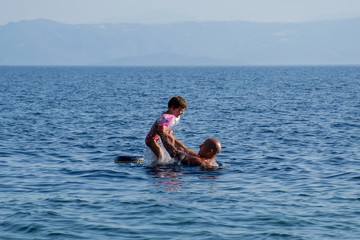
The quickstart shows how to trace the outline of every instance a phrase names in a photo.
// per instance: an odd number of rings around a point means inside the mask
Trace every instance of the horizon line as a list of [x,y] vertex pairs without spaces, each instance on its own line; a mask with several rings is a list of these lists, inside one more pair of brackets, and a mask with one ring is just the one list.
[[297,24],[306,23],[319,22],[340,21],[360,19],[360,16],[357,17],[347,17],[331,19],[314,20],[292,21],[261,21],[239,20],[188,20],[168,22],[160,23],[132,22],[128,21],[118,22],[109,22],[87,23],[68,23],[60,21],[47,18],[40,18],[26,19],[10,21],[1,25],[0,26],[5,26],[9,24],[15,24],[23,22],[41,21],[46,21],[63,24],[70,25],[90,25],[113,24],[128,24],[151,25],[164,25],[171,24],[194,23],[229,23],[242,22],[246,23],[265,24]]

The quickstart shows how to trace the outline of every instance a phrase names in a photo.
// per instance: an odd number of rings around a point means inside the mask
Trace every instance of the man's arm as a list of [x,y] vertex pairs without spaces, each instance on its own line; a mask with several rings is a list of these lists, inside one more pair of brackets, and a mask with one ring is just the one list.
[[181,150],[187,154],[190,155],[197,156],[197,153],[192,150],[187,148],[184,144],[179,141],[174,137],[175,143],[174,145],[177,150]]
[[184,165],[188,165],[194,167],[200,166],[206,168],[212,168],[212,165],[206,161],[205,161],[201,158],[197,156],[185,156],[181,161],[182,164]]
[[160,133],[160,135],[159,133],[162,142],[165,148],[171,157],[174,158],[179,156],[179,152],[173,143],[170,142],[168,138],[170,138],[165,134]]
[[[173,136],[173,130],[170,130],[169,135],[171,135],[171,136],[174,141],[173,145],[177,150],[181,150],[191,155],[195,154],[195,155],[197,154],[193,151],[189,149],[182,143]],[[161,132],[165,133],[164,131]]]
[[172,141],[169,140],[170,136],[167,135],[164,131],[160,131],[160,133],[159,134],[165,148],[169,153],[171,157],[179,157],[180,155],[179,151],[183,151],[185,153],[189,155],[197,156],[197,153],[190,149],[189,149],[182,143],[178,140],[172,135],[171,136],[172,140],[173,138],[174,142],[173,144]]
[[193,153],[194,154],[189,154],[189,153],[185,151],[186,155],[182,152],[176,149],[175,145],[169,142],[167,136],[161,134],[160,136],[162,141],[165,148],[169,153],[171,157],[175,158],[175,157],[179,159],[183,165],[188,165],[193,167],[200,166],[206,168],[210,168],[214,167],[208,162],[203,159],[196,153],[191,150],[186,148],[188,151]]

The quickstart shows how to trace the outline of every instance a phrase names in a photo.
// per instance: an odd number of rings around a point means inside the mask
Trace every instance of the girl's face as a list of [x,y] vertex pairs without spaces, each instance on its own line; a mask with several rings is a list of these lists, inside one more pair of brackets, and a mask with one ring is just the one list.
[[172,114],[177,117],[178,117],[183,114],[186,109],[184,108],[178,107],[180,108],[175,108],[171,107],[171,114]]

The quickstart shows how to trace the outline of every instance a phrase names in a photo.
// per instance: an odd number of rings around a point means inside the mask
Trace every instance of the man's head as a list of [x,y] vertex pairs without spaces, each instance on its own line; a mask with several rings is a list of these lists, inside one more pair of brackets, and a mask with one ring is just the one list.
[[213,138],[210,138],[206,140],[205,139],[204,143],[199,146],[200,148],[199,152],[198,153],[200,157],[209,158],[213,158],[221,152],[221,145],[219,141]]

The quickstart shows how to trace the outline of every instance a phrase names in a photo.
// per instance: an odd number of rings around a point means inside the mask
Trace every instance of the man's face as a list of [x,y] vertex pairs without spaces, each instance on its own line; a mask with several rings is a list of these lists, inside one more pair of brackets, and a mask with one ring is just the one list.
[[202,156],[208,152],[208,146],[207,141],[205,141],[198,147],[200,148],[198,154],[198,155]]

